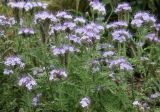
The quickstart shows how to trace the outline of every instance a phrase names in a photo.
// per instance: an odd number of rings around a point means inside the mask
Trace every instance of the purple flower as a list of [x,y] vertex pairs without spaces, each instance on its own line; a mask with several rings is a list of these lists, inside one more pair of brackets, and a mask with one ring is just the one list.
[[100,35],[92,31],[89,31],[84,34],[84,35],[88,36],[91,40],[99,40],[100,39]]
[[120,3],[122,4],[118,4],[117,8],[115,9],[115,13],[125,12],[128,11],[126,12],[131,12],[132,10],[131,6],[127,3]]
[[134,19],[140,19],[146,22],[150,22],[150,21],[154,23],[155,21],[156,23],[156,18],[153,16],[146,12],[139,12],[134,15]]
[[54,70],[50,71],[50,75],[49,80],[52,80],[50,81],[55,80],[63,78],[66,78],[67,77],[67,73],[62,69],[57,69],[59,70]]
[[52,26],[50,26],[49,36],[50,35],[51,35],[55,33],[55,31],[65,31],[66,29],[67,28],[60,24],[56,24]]
[[23,2],[9,2],[8,5],[9,6],[12,8],[14,8],[23,9],[24,7],[25,2],[21,1]]
[[67,29],[74,30],[76,26],[76,24],[72,22],[65,22],[62,24],[58,23],[54,25],[50,26],[50,29],[49,34],[51,35],[55,33],[55,31],[65,31]]
[[86,32],[91,31],[96,32],[94,33],[99,33],[103,31],[104,29],[105,28],[101,25],[100,25],[92,22],[88,24],[84,27],[86,30]]
[[75,33],[80,35],[84,33],[85,33],[85,28],[81,27],[77,27],[76,29],[75,27]]
[[137,27],[137,28],[141,27],[144,21],[140,19],[134,19],[131,21],[131,25]]
[[34,69],[33,67],[32,73],[33,71],[33,75],[45,75],[40,73],[43,73],[45,71],[45,67],[35,67]]
[[80,38],[75,35],[69,35],[68,38],[70,41],[75,43],[80,44],[81,42]]
[[43,95],[40,93],[36,95],[32,100],[32,104],[33,106],[37,106],[40,100],[40,97]]
[[45,9],[47,9],[45,8],[49,5],[46,3],[39,2],[35,2],[27,1],[29,2],[20,1],[18,2],[9,2],[8,5],[9,6],[12,8],[25,9],[25,11],[28,11],[34,8],[39,7]]
[[69,20],[73,18],[72,15],[71,15],[64,11],[61,11],[57,13],[56,16],[57,18],[64,19],[68,19]]
[[106,13],[105,5],[101,3],[98,1],[93,1],[89,3],[91,4],[90,5],[94,12],[98,13],[99,14],[105,15]]
[[46,9],[48,5],[47,3],[37,2],[32,2],[33,6],[36,7],[40,7],[44,9]]
[[147,35],[146,34],[145,38],[151,41],[160,43],[160,39],[158,37],[155,33],[151,33]]
[[96,42],[96,41],[100,40],[100,36],[101,35],[95,34],[92,32],[88,32],[83,36],[81,37],[81,41],[83,44],[90,45]]
[[116,53],[112,51],[105,51],[104,53],[103,51],[103,55],[102,53],[103,57],[109,57],[114,55]]
[[89,45],[93,44],[92,38],[91,38],[88,36],[82,36],[81,38],[81,42],[84,44]]
[[120,70],[133,71],[133,68],[129,62],[126,62],[128,61],[123,58],[118,58],[118,59],[110,61],[109,66],[110,69],[112,69],[116,67],[120,69]]
[[9,67],[13,67],[17,65],[18,66],[21,68],[24,68],[25,64],[23,63],[19,57],[15,56],[11,56],[6,58],[4,63],[5,65],[5,66]]
[[5,20],[7,18],[3,15],[1,15],[0,18],[0,20]]
[[89,106],[91,102],[89,98],[87,97],[85,97],[81,99],[80,103],[83,108],[89,107]]
[[36,81],[32,78],[28,76],[24,76],[21,78],[20,79],[18,83],[19,86],[25,86],[29,91],[33,89],[33,87],[37,85]]
[[0,15],[0,26],[11,26],[15,24],[16,22],[14,18],[13,17],[9,18],[6,17],[2,15],[1,17]]
[[10,26],[16,24],[17,23],[14,17],[12,17],[8,19]]
[[132,36],[128,31],[121,29],[123,30],[115,30],[112,34],[113,40],[116,41],[120,42],[121,43],[125,42],[126,40],[132,38]]
[[102,25],[94,23],[95,22],[91,22],[91,23],[84,25],[86,26],[80,27],[75,28],[75,33],[81,35],[86,35],[92,37],[94,36],[92,35],[100,35],[101,32],[104,31],[104,27]]
[[59,47],[54,47],[53,46],[52,51],[55,56],[60,55],[64,55],[65,53],[74,52],[79,52],[80,50],[72,46],[68,45],[63,45]]
[[64,22],[63,27],[64,29],[68,29],[67,28],[71,30],[73,30],[76,26],[76,24],[72,22]]
[[153,28],[154,27],[156,31],[160,31],[160,23],[156,24],[154,24]]
[[89,45],[100,39],[100,35],[101,33],[104,29],[104,27],[98,24],[96,24],[92,22],[86,25],[82,28],[76,28],[75,30],[76,34],[80,35],[81,37],[81,41],[84,45],[85,44]]
[[148,13],[146,12],[139,12],[135,14],[133,20],[131,22],[132,25],[139,28],[140,27],[145,24],[147,23],[151,23],[152,25],[155,24],[156,20],[156,18]]
[[18,33],[20,35],[34,35],[35,33],[33,29],[31,28],[21,28]]
[[106,28],[109,29],[113,29],[124,28],[128,27],[128,26],[127,22],[123,21],[116,21],[118,22],[113,22],[109,24],[107,24]]
[[123,70],[132,71],[133,69],[133,67],[128,63],[120,63],[120,69]]
[[9,75],[14,73],[12,69],[4,69],[3,75],[4,74],[5,75]]
[[100,70],[100,62],[98,60],[94,60],[93,62],[92,60],[91,67],[91,72],[94,73],[101,71]]
[[37,23],[39,21],[43,21],[48,19],[53,22],[57,22],[58,20],[54,15],[45,11],[41,11],[43,12],[37,12],[39,13],[35,14],[34,22]]
[[86,21],[83,17],[76,17],[74,20],[75,23],[79,23],[83,24],[87,22]]

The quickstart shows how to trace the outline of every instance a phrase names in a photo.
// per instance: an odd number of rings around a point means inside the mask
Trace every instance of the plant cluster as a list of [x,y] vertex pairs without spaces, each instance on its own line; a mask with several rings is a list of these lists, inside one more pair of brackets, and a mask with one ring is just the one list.
[[[2,7],[5,9],[11,10],[13,17],[3,14],[0,15],[0,74],[0,94],[0,111],[5,112],[140,112],[159,112],[160,94],[160,55],[160,40],[159,36],[160,32],[160,24],[154,15],[145,11],[139,11],[134,14],[132,14],[133,9],[128,2],[119,3],[113,10],[108,17],[108,11],[106,5],[98,0],[89,0],[89,10],[84,14],[77,11],[80,4],[80,0],[77,0],[75,14],[73,11],[65,10],[54,11],[50,12],[47,8],[48,4],[44,2],[28,0],[20,1],[14,0],[16,1],[10,1]],[[109,20],[113,14],[117,18],[113,21]]]

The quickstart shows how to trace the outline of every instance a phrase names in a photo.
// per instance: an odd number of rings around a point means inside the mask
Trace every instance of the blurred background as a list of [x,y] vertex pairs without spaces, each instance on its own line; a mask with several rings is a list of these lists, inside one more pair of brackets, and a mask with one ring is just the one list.
[[[116,7],[118,3],[122,2],[126,2],[130,3],[133,9],[133,12],[131,13],[135,13],[136,11],[143,10],[151,12],[149,13],[154,13],[157,17],[159,20],[160,16],[160,0],[98,0],[101,1],[106,4],[106,8],[108,13],[110,13],[110,11],[112,11],[114,7]],[[78,9],[80,12],[84,13],[89,10],[89,1],[92,1],[90,0],[42,0],[49,3],[50,4],[48,8],[50,9],[48,10],[54,11],[52,12],[59,10],[67,10],[74,11]],[[0,0],[1,4],[0,2],[0,6],[1,8],[2,4],[7,4],[7,2],[12,1],[30,1],[28,0]],[[31,0],[34,1],[39,1],[37,0]],[[80,7],[75,7],[78,5]]]

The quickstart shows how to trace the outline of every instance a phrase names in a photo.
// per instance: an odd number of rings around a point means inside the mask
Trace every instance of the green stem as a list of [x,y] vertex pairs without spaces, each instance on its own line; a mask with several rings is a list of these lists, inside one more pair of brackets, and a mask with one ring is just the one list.
[[131,86],[132,92],[132,100],[133,102],[135,98],[134,93],[134,77],[132,73],[132,86],[131,84],[132,88]]
[[76,0],[76,12],[78,15],[79,7],[80,0]]
[[27,96],[27,108],[28,112],[31,112],[31,101],[30,96],[28,90],[26,90]]
[[50,91],[52,98],[53,100],[54,98],[53,90],[52,83],[49,79],[49,74],[50,76],[48,68],[46,67],[48,66],[45,66],[47,77],[48,75],[48,79],[46,83],[49,83]]
[[123,43],[123,48],[124,56],[126,56],[126,45],[127,44]]
[[107,24],[110,18],[113,13],[113,7],[111,3],[110,2],[111,10],[111,11],[106,21],[106,25]]

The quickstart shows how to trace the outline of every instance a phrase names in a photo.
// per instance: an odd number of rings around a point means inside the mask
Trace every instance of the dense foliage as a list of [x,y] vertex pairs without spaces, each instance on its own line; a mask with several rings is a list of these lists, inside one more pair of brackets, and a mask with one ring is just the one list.
[[[16,1],[3,0],[5,2],[0,1],[0,85],[0,112],[160,112],[160,40],[159,36],[160,30],[160,25],[156,16],[152,14],[158,11],[150,6],[156,6],[157,0],[148,1],[148,2],[142,0],[136,1],[128,1],[129,3],[122,2],[122,0],[95,0],[91,1],[75,0],[76,1],[69,0],[37,1],[32,0]],[[145,3],[141,12],[141,7],[134,4],[141,4]],[[152,13],[145,11],[145,9],[149,9]]]

